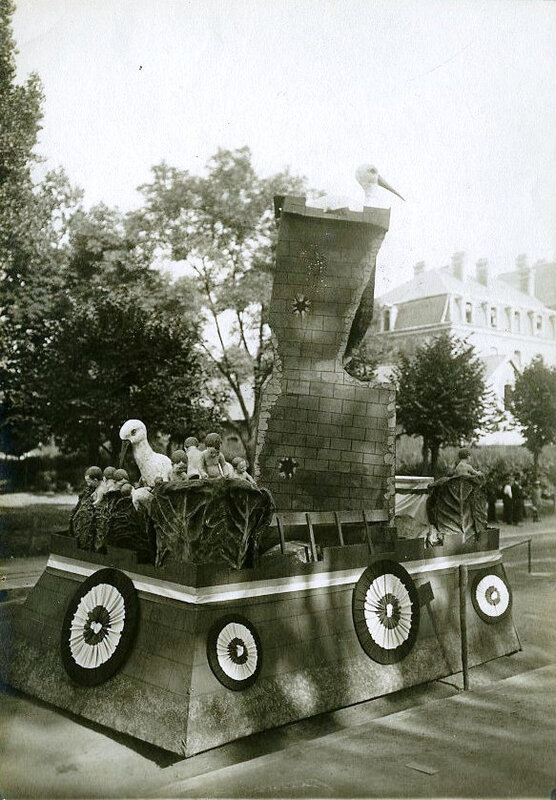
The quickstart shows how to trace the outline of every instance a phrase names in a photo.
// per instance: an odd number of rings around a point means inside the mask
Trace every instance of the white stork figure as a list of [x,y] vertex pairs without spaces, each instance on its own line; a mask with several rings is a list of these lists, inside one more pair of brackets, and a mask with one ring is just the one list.
[[165,455],[153,451],[148,441],[146,427],[142,421],[136,419],[126,420],[121,428],[119,434],[122,444],[120,463],[123,463],[124,456],[130,443],[135,461],[140,471],[142,482],[147,485],[132,490],[132,497],[133,506],[138,510],[142,507],[148,508],[152,499],[152,495],[149,487],[153,487],[157,478],[168,482],[172,468],[171,459]]
[[119,434],[122,444],[122,450],[120,459],[122,462],[127,448],[131,442],[134,459],[140,471],[143,484],[153,487],[157,478],[168,482],[172,468],[172,463],[170,458],[153,450],[147,439],[147,431],[144,423],[136,419],[126,420],[121,428]]
[[385,189],[404,200],[404,198],[383,179],[374,165],[364,164],[357,168],[355,175],[356,179],[363,189],[365,193],[363,204],[360,200],[355,200],[346,196],[326,194],[320,197],[308,199],[307,205],[315,208],[319,208],[332,213],[340,213],[349,210],[361,212],[365,207],[372,208],[383,208],[388,207],[387,200],[383,197],[383,193],[379,188]]
[[368,164],[363,164],[357,168],[355,175],[356,179],[363,189],[365,193],[364,205],[367,207],[376,207],[381,205],[378,191],[378,187],[382,187],[392,193],[404,200],[404,198],[395,190],[379,175],[378,170],[375,166]]

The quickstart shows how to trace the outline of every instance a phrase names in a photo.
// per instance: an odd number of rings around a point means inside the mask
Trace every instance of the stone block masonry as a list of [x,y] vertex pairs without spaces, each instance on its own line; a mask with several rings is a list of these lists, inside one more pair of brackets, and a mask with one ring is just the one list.
[[330,213],[306,206],[304,197],[278,198],[279,236],[269,319],[277,354],[275,368],[263,395],[259,424],[255,472],[261,484],[271,490],[279,511],[312,511],[374,509],[387,511],[390,521],[393,517],[395,425],[395,394],[392,385],[360,383],[343,369],[343,360],[355,316],[365,293],[365,303],[371,306],[377,253],[389,224],[389,211],[368,208],[361,212],[341,211]]

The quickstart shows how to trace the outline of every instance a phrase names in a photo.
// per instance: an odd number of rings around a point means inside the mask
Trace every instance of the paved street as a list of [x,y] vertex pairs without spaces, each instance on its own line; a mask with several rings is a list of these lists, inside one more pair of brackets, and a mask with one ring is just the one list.
[[[460,692],[460,675],[243,739],[187,760],[174,761],[172,755],[79,720],[31,698],[13,694],[0,698],[0,791],[4,797],[548,797],[556,786],[556,627],[553,622],[556,610],[556,517],[538,523],[502,529],[502,545],[533,536],[532,573],[527,573],[527,547],[507,550],[506,565],[514,593],[514,618],[524,650],[471,670],[469,693]],[[43,562],[36,559],[27,564],[10,562],[0,565],[7,581],[40,572]]]

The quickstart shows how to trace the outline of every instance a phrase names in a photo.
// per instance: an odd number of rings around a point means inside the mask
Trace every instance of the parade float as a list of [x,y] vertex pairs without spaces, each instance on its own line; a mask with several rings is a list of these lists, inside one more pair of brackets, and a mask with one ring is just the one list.
[[143,422],[129,419],[119,432],[123,443],[129,443],[142,479],[133,485],[124,471],[88,469],[86,486],[73,513],[67,536],[53,536],[48,564],[23,604],[5,609],[2,620],[1,678],[5,683],[82,717],[187,757],[250,734],[463,671],[465,683],[469,667],[519,650],[519,641],[511,617],[511,591],[502,561],[497,530],[486,526],[486,508],[479,478],[459,474],[427,487],[428,534],[404,539],[395,526],[395,390],[389,384],[360,383],[343,366],[366,332],[372,313],[376,256],[390,222],[388,209],[311,206],[299,196],[274,199],[279,232],[270,319],[276,354],[274,372],[264,391],[252,479],[244,464],[229,465],[220,454],[217,435],[201,444],[192,438],[170,458],[152,451]]

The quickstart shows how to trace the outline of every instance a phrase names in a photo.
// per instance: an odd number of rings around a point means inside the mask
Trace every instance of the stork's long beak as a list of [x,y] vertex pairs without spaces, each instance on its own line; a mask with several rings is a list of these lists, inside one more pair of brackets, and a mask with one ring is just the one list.
[[384,188],[392,193],[397,196],[405,202],[405,198],[394,189],[379,175],[378,180],[378,185]]
[[130,444],[129,440],[125,439],[126,440],[122,440],[122,442],[119,461],[119,467],[122,468],[127,451]]

